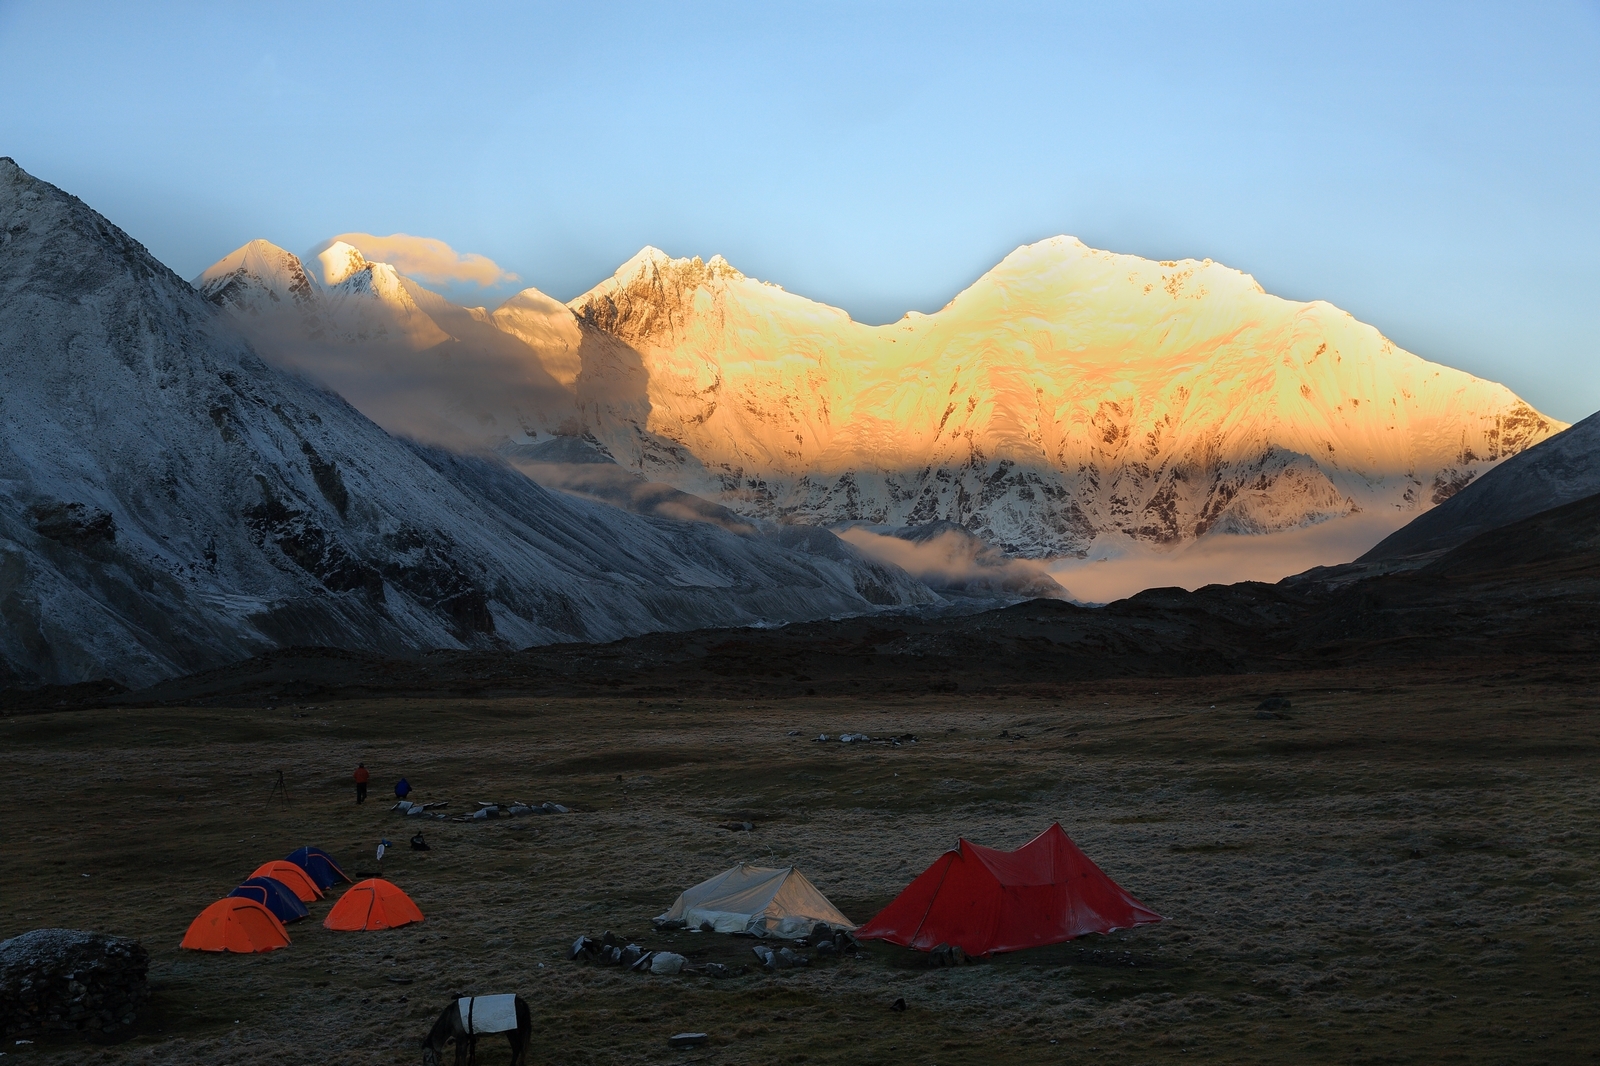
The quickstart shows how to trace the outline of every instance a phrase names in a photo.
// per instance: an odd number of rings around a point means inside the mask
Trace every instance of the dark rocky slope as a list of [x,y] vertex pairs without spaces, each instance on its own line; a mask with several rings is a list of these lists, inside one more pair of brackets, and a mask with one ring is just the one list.
[[1390,535],[1357,561],[1363,563],[1392,561],[1455,547],[1479,534],[1600,492],[1600,412],[1500,464],[1447,500]]

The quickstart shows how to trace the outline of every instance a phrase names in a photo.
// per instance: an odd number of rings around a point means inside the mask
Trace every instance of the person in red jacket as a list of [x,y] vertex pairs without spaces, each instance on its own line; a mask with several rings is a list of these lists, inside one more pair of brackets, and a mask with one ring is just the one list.
[[355,783],[357,804],[363,803],[366,799],[368,784],[370,776],[363,763],[359,763],[353,774]]

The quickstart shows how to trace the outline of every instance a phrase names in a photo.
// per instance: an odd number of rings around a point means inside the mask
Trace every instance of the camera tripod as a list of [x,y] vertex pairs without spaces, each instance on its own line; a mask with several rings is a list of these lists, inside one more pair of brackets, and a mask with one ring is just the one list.
[[280,768],[277,772],[276,780],[269,794],[269,799],[281,797],[283,803],[288,804],[288,798],[286,784],[284,778],[284,771]]

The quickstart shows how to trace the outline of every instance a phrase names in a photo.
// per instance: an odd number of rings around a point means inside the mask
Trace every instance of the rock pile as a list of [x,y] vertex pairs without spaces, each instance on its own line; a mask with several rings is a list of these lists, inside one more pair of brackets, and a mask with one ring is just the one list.
[[[871,744],[884,744],[896,747],[917,743],[918,739],[914,734],[907,733],[895,736],[873,737],[867,734],[846,732],[836,735],[823,733],[814,738],[814,742],[836,742],[844,744],[866,743]],[[799,731],[794,731],[788,735],[796,735]]]
[[130,939],[68,929],[40,929],[0,942],[0,1028],[8,1039],[39,1033],[78,1032],[91,1037],[114,1039],[131,1035],[137,1016],[149,998],[147,975],[150,957],[142,946]]
[[588,936],[580,936],[568,951],[569,960],[586,960],[601,965],[621,966],[636,972],[647,972],[660,975],[674,975],[688,971],[686,958],[678,953],[647,950],[634,943],[620,944],[611,932],[607,931],[598,941]]
[[423,804],[401,799],[390,809],[407,817],[423,816],[443,820],[447,819],[458,822],[487,820],[503,817],[515,817],[530,814],[570,814],[570,808],[558,803],[529,804],[521,801],[506,803],[478,802],[474,811],[453,816],[439,809],[449,806],[449,800]]

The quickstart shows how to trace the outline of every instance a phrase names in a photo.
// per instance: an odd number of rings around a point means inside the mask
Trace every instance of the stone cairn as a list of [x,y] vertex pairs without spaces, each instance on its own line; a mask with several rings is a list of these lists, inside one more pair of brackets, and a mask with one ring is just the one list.
[[83,931],[60,929],[40,929],[0,942],[0,1029],[8,1039],[38,1034],[76,1032],[95,1039],[118,1039],[131,1035],[139,1013],[148,1000],[148,952],[134,940]]

